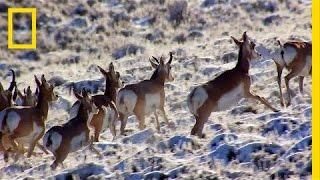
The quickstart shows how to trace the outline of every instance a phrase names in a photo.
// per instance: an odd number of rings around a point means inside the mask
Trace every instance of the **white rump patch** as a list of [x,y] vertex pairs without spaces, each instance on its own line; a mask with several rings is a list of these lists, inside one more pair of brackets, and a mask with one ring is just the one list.
[[133,111],[135,107],[137,100],[137,95],[131,90],[123,90],[119,92],[117,98],[117,105],[118,111],[124,114],[129,115],[133,114]]
[[[56,151],[59,148],[62,141],[62,135],[57,132],[53,132],[55,131],[46,133],[43,139],[43,144],[46,148],[52,152]],[[50,139],[52,143],[48,146],[47,145],[48,139],[50,135]]]
[[290,46],[287,46],[284,50],[284,60],[287,65],[288,65],[293,61],[297,54],[297,52],[295,48]]
[[10,132],[13,132],[18,126],[21,119],[20,115],[17,112],[13,111],[9,111],[9,112],[6,119],[7,124]]
[[145,113],[148,114],[154,112],[155,112],[156,109],[159,108],[160,104],[160,93],[157,93],[153,94],[145,94]]
[[214,107],[214,111],[221,111],[225,110],[234,105],[238,103],[244,96],[244,90],[242,82],[241,84],[240,84],[231,90],[220,97],[217,103],[215,109]]
[[77,136],[74,136],[71,141],[70,146],[70,152],[72,152],[76,151],[87,144],[86,134],[87,133],[83,132]]
[[[195,115],[198,115],[197,111],[204,103],[207,100],[208,96],[208,95],[206,91],[203,87],[199,86],[200,87],[197,87],[189,94],[188,99],[188,106],[191,113]],[[191,95],[191,94],[193,94],[192,98]]]
[[308,76],[312,65],[312,60],[311,56],[307,56],[305,60],[306,61],[305,65],[299,74],[299,76]]

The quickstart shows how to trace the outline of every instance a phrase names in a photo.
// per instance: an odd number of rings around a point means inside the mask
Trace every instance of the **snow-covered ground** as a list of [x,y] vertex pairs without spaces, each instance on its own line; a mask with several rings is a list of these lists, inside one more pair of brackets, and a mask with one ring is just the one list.
[[[0,179],[32,178],[36,179],[49,178],[65,179],[75,175],[81,178],[140,179],[144,178],[157,179],[168,178],[175,179],[215,178],[264,179],[280,177],[298,179],[311,179],[311,77],[306,78],[304,84],[305,90],[304,94],[299,94],[297,78],[291,81],[291,86],[296,94],[290,107],[285,109],[280,106],[275,64],[267,56],[269,50],[276,48],[275,37],[282,40],[295,39],[311,41],[311,1],[271,0],[191,0],[186,3],[167,0],[36,0],[11,2],[0,0],[0,80],[6,87],[11,79],[9,69],[14,68],[17,73],[18,88],[23,89],[29,85],[35,88],[33,75],[45,74],[47,78],[59,85],[55,88],[61,98],[51,106],[46,124],[47,129],[67,121],[69,108],[76,99],[68,92],[71,81],[80,86],[91,81],[91,90],[95,93],[102,93],[105,81],[95,65],[106,67],[110,62],[114,62],[116,70],[120,72],[122,80],[127,84],[149,78],[153,72],[148,60],[152,56],[167,56],[170,51],[174,51],[173,70],[175,81],[166,84],[166,111],[170,120],[176,124],[174,129],[169,129],[161,118],[161,133],[157,133],[153,115],[147,118],[147,128],[140,132],[135,117],[129,117],[127,128],[129,132],[127,136],[119,136],[113,141],[109,130],[103,134],[100,142],[94,145],[104,156],[100,158],[86,149],[70,154],[64,162],[64,167],[60,166],[53,171],[49,168],[54,156],[44,154],[37,148],[38,156],[29,158],[22,157],[16,162],[4,163],[2,154],[0,157]],[[245,30],[256,42],[260,51],[266,57],[252,63],[250,72],[253,82],[252,91],[264,97],[274,106],[282,110],[277,113],[272,112],[263,105],[253,100],[244,99],[226,111],[212,113],[204,128],[205,138],[201,139],[189,135],[195,121],[188,110],[186,103],[187,95],[193,87],[214,78],[219,73],[234,66],[237,59],[238,48],[231,40],[231,35],[239,38]],[[38,38],[37,51],[7,50],[7,19],[6,6],[37,7]],[[27,24],[23,16],[16,20],[15,37],[21,41],[26,34]],[[183,13],[183,19],[180,24],[175,20],[181,8]]]

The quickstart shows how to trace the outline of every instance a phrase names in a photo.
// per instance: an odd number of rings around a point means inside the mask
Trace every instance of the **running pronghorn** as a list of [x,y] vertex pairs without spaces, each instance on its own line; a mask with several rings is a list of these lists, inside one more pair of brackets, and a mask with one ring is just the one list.
[[[120,73],[114,70],[114,66],[111,62],[109,66],[109,71],[105,71],[104,69],[99,66],[98,67],[105,79],[105,90],[104,94],[94,95],[93,94],[92,98],[95,104],[98,108],[98,114],[94,115],[90,123],[91,127],[93,127],[95,136],[94,135],[94,141],[98,143],[99,139],[100,133],[104,132],[107,128],[109,126],[111,132],[114,137],[116,136],[116,132],[115,125],[116,121],[118,118],[118,113],[117,109],[115,105],[116,100],[117,90],[122,87],[122,82],[120,79]],[[80,104],[78,100],[72,107],[71,112],[77,112]],[[72,114],[71,117],[75,117]]]
[[256,51],[254,42],[252,42],[246,34],[244,31],[242,38],[242,42],[233,37],[231,37],[236,44],[239,48],[238,61],[234,68],[226,71],[214,79],[204,84],[199,86],[192,90],[188,97],[187,101],[189,110],[196,117],[196,122],[193,128],[192,127],[191,135],[197,135],[202,138],[202,131],[205,123],[208,119],[212,111],[213,112],[220,111],[228,108],[243,98],[251,98],[255,99],[259,101],[274,111],[278,111],[270,105],[265,99],[259,96],[255,95],[250,91],[251,79],[248,73],[250,65],[250,61],[256,59],[260,58],[261,55]]
[[35,145],[37,145],[38,141],[43,135],[45,131],[45,122],[47,118],[49,106],[49,102],[57,100],[58,96],[54,92],[54,88],[52,85],[48,84],[43,74],[40,82],[36,76],[35,77],[36,84],[39,89],[39,93],[37,105],[33,107],[30,106],[26,107],[10,107],[0,112],[0,131],[4,137],[1,139],[7,139],[10,144],[3,144],[7,150],[13,147],[13,151],[16,152],[24,153],[24,147],[27,143],[28,147],[28,152],[27,157],[30,157],[32,155]]
[[281,77],[283,69],[285,68],[290,71],[288,75],[285,76],[285,84],[287,89],[288,95],[288,101],[286,105],[288,106],[291,104],[291,100],[292,92],[289,86],[289,82],[293,77],[299,76],[299,87],[300,93],[303,93],[303,83],[304,77],[311,75],[312,63],[312,44],[308,42],[290,41],[282,45],[280,41],[278,41],[280,48],[279,48],[270,54],[275,63],[277,68],[278,77],[277,78],[280,94],[281,105],[284,106],[285,102],[283,96],[281,85]]
[[[70,152],[74,152],[87,145],[92,144],[92,139],[89,126],[91,119],[94,114],[98,113],[98,110],[92,99],[84,89],[81,95],[75,92],[74,93],[77,99],[79,100],[80,104],[77,115],[66,123],[61,126],[55,126],[49,129],[46,133],[43,139],[43,143],[46,148],[52,152],[56,160],[52,163],[51,168],[54,169],[65,160],[67,156]],[[90,147],[93,148],[93,146]]]
[[15,77],[15,73],[12,69],[10,70],[12,73],[12,80],[8,89],[6,90],[5,91],[1,83],[0,84],[0,111],[4,110],[4,109],[13,105],[13,101],[12,99],[13,95],[13,91],[16,85]]
[[25,88],[23,91],[24,94],[22,94],[20,90],[16,87],[14,93],[13,98],[18,106],[35,106],[37,101],[37,94],[38,94],[37,90],[35,94],[33,94],[33,93],[29,85],[26,90]]
[[154,57],[153,58],[156,62],[150,60],[151,65],[155,70],[153,74],[149,80],[145,80],[135,84],[128,85],[121,89],[118,94],[116,101],[117,106],[119,113],[119,118],[121,122],[121,134],[124,134],[125,128],[127,121],[128,116],[132,115],[136,116],[139,122],[139,129],[145,129],[145,115],[152,113],[154,113],[156,120],[156,126],[159,133],[160,129],[160,125],[158,119],[157,110],[160,110],[167,124],[170,125],[164,109],[165,95],[164,86],[165,82],[174,80],[171,71],[171,64],[173,57],[172,53],[170,51],[170,59],[166,64],[161,56],[160,61]]

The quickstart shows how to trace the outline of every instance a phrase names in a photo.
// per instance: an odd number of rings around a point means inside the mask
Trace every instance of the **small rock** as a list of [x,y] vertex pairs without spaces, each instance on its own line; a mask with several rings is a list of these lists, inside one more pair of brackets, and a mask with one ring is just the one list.
[[54,86],[60,86],[67,82],[67,80],[66,80],[60,76],[54,76],[52,77],[47,81]]
[[160,41],[160,39],[164,37],[164,35],[163,31],[156,29],[153,33],[149,33],[146,35],[146,39],[147,39],[152,42],[156,42]]
[[188,34],[188,38],[193,39],[203,37],[203,33],[201,31],[197,30],[193,30],[189,32],[191,33]]
[[117,49],[112,53],[112,57],[116,59],[119,59],[127,55],[134,54],[134,55],[138,53],[140,51],[142,53],[143,53],[145,49],[144,47],[133,44],[128,44],[126,45],[125,45]]
[[279,24],[282,18],[281,19],[280,15],[276,14],[275,15],[271,15],[266,17],[266,19],[265,17],[263,21],[264,25],[265,25],[267,26],[273,23]]
[[39,60],[40,58],[39,53],[36,51],[29,51],[25,52],[21,53],[23,54],[18,55],[18,58],[22,60]]
[[0,13],[7,13],[7,10],[9,6],[4,2],[1,2],[0,5]]
[[149,26],[154,24],[156,20],[156,16],[152,17],[150,17],[146,16],[148,17],[139,18],[135,18],[132,20],[135,25],[144,26]]
[[83,4],[79,4],[73,11],[72,14],[77,15],[83,16],[87,14],[88,11],[87,10]]
[[87,4],[91,7],[95,4],[96,4],[96,1],[94,0],[87,0]]
[[75,19],[71,21],[70,25],[73,27],[80,28],[87,27],[87,23],[86,19],[82,18],[75,18]]
[[133,35],[135,33],[131,30],[121,30],[121,32],[120,32],[123,36],[128,37]]
[[179,0],[181,1],[176,1],[169,5],[168,7],[169,17],[169,21],[174,23],[175,26],[181,25],[180,24],[185,18],[188,5],[188,2],[184,0]]
[[185,34],[181,33],[183,34],[180,34],[175,37],[174,36],[173,42],[183,43],[187,40]]

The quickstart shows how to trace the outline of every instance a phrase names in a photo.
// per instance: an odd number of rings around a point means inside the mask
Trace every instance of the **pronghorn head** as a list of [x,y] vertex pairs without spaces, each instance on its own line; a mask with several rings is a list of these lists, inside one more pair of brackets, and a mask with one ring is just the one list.
[[166,64],[164,61],[162,55],[160,59],[161,60],[159,60],[153,56],[154,61],[153,61],[149,59],[150,62],[152,67],[157,70],[155,72],[150,79],[155,78],[155,76],[164,76],[166,81],[170,82],[174,80],[174,78],[171,71],[171,64],[173,57],[173,55],[171,51],[170,54],[170,58],[168,62]]
[[18,96],[21,102],[20,101],[20,105],[18,102],[18,105],[29,106],[35,106],[37,101],[37,95],[33,93],[30,86],[28,86],[28,88],[23,90],[24,94],[22,94],[16,87],[15,90],[15,95],[13,96]]
[[251,60],[260,59],[261,55],[262,54],[258,53],[255,47],[257,45],[247,36],[246,32],[244,32],[241,39],[239,40],[235,38],[232,35],[231,37],[236,44],[240,49],[240,53],[249,60]]
[[43,74],[41,77],[41,81],[39,81],[39,80],[35,75],[35,82],[36,80],[37,87],[39,90],[39,96],[41,96],[45,99],[50,102],[52,101],[56,101],[58,99],[58,95],[54,92],[54,86],[48,83],[45,78]]
[[74,91],[75,97],[79,100],[80,104],[82,104],[84,109],[89,113],[87,114],[96,114],[98,113],[98,109],[93,100],[86,90],[84,89],[83,88],[81,96],[79,93],[78,93]]
[[120,74],[119,72],[114,70],[114,66],[112,62],[109,65],[109,71],[104,70],[104,69],[99,66],[98,67],[100,71],[103,75],[107,81],[112,86],[116,88],[120,88],[123,87],[123,84],[120,78]]

